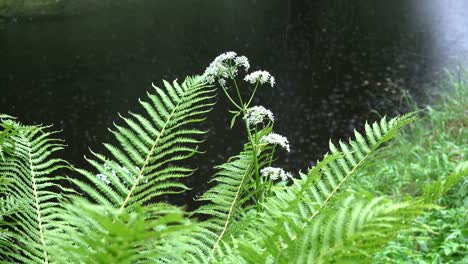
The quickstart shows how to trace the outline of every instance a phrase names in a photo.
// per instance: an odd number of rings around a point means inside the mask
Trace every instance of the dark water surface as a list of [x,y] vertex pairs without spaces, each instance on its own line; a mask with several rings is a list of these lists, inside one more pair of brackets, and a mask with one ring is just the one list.
[[[286,1],[282,0],[216,1],[139,1],[130,5],[116,5],[94,12],[63,16],[9,19],[0,29],[0,111],[19,117],[23,123],[55,124],[55,129],[63,129],[62,135],[68,145],[62,156],[76,165],[84,166],[82,155],[89,155],[88,147],[98,151],[102,149],[100,142],[115,142],[106,128],[111,127],[119,112],[124,113],[137,107],[137,98],[144,97],[152,82],[161,84],[160,79],[182,78],[188,74],[202,73],[211,60],[221,52],[233,50],[250,58],[254,69],[268,69],[278,80],[275,88],[262,87],[256,102],[270,108],[276,115],[276,130],[290,139],[293,150],[288,155],[282,154],[278,164],[294,172],[308,167],[327,150],[328,140],[346,139],[355,127],[360,127],[364,120],[375,120],[381,114],[395,114],[402,110],[400,102],[400,89],[409,89],[417,98],[436,81],[443,69],[468,60],[468,0],[385,1]],[[202,148],[208,152],[194,161],[200,169],[195,177],[187,183],[195,189],[190,196],[203,190],[206,182],[212,173],[212,165],[219,164],[239,151],[244,141],[238,127],[230,131],[225,99],[221,95],[208,123],[211,137]]]

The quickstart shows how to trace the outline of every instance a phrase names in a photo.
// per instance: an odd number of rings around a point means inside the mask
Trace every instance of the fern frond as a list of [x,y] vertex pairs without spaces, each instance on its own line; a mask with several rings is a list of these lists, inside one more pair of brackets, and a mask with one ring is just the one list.
[[150,207],[144,207],[136,206],[132,212],[123,211],[105,206],[95,205],[78,198],[74,203],[66,206],[67,213],[63,215],[63,221],[69,225],[60,232],[55,233],[53,237],[55,247],[52,261],[56,263],[132,263],[155,262],[159,259],[163,259],[169,256],[177,259],[173,252],[164,251],[165,240],[177,240],[179,233],[191,227],[181,210],[175,207],[163,204],[154,204]]
[[17,119],[14,117],[6,114],[0,113],[0,121],[4,121]]
[[432,183],[425,185],[424,190],[423,197],[426,202],[432,202],[437,203],[440,198],[450,190],[453,186],[461,181],[468,176],[468,161],[466,161],[461,163],[456,167],[455,171],[447,176]]
[[6,153],[10,155],[14,152],[15,148],[15,141],[11,138],[18,134],[18,129],[10,116],[0,114],[0,157],[4,162]]
[[333,206],[335,198],[342,192],[347,182],[359,169],[365,165],[368,159],[380,145],[392,138],[402,127],[414,120],[415,116],[411,114],[399,118],[395,118],[388,121],[384,118],[372,125],[366,124],[366,137],[355,131],[356,140],[350,140],[349,144],[340,142],[338,147],[330,143],[331,153],[325,156],[325,158],[309,171],[307,175],[301,174],[301,178],[294,181],[292,185],[282,190],[276,192],[274,197],[270,197],[265,205],[265,212],[258,214],[247,222],[242,219],[236,224],[245,227],[232,235],[236,237],[246,237],[260,249],[270,251],[285,245],[290,246],[295,244],[297,239],[311,223],[314,223],[316,218],[320,216],[322,211]]
[[93,153],[94,158],[86,160],[96,169],[97,173],[77,169],[89,182],[74,180],[80,189],[100,205],[107,205],[122,210],[133,205],[153,202],[155,198],[168,194],[182,192],[188,188],[177,180],[192,174],[194,169],[179,166],[180,161],[186,160],[198,152],[197,145],[202,142],[196,138],[206,132],[191,127],[204,120],[213,105],[214,91],[205,81],[202,77],[188,77],[181,85],[176,80],[172,84],[164,82],[165,90],[154,86],[154,93],[147,93],[147,100],[140,100],[141,105],[146,114],[130,113],[130,117],[121,117],[125,125],[115,125],[115,129],[111,131],[115,136],[120,145],[103,144],[112,156],[109,158],[101,154]]
[[[206,203],[193,212],[194,215],[201,215],[209,218],[199,224],[197,228],[191,233],[187,235],[190,250],[184,253],[186,261],[192,263],[204,263],[216,261],[218,252],[222,254],[223,239],[229,235],[229,229],[232,222],[238,217],[240,212],[247,207],[252,197],[254,180],[255,168],[254,158],[252,154],[252,145],[249,143],[244,145],[244,150],[238,155],[230,158],[228,162],[216,167],[219,171],[214,176],[212,180],[216,185],[204,193],[198,200]],[[262,146],[258,153],[258,158],[260,167],[266,164],[267,160],[267,154],[270,147],[266,146]],[[267,127],[257,133],[257,139],[271,132],[271,127]]]
[[12,236],[11,230],[5,228],[13,224],[12,222],[5,219],[12,214],[20,210],[20,203],[19,203],[11,197],[5,195],[6,191],[6,186],[12,181],[8,181],[5,176],[0,176],[0,252],[9,249],[13,245],[11,234]]
[[57,171],[67,166],[63,161],[52,157],[55,152],[63,148],[62,140],[55,139],[50,137],[57,132],[46,132],[46,127],[34,126],[25,126],[15,123],[11,123],[17,132],[11,139],[15,145],[14,151],[3,160],[0,160],[0,175],[4,175],[12,181],[4,189],[5,196],[16,203],[21,204],[21,209],[11,213],[8,218],[15,224],[8,226],[9,238],[13,243],[9,243],[8,247],[2,249],[0,260],[25,263],[49,263],[49,235],[61,227],[59,222],[55,221],[61,206],[59,202],[63,199],[61,193],[68,190],[57,182],[63,178],[56,175]]
[[328,209],[319,216],[299,234],[294,244],[283,241],[268,241],[272,244],[280,242],[282,246],[268,246],[264,249],[254,247],[250,242],[238,240],[239,252],[248,263],[264,263],[268,260],[278,263],[370,263],[372,254],[384,247],[387,242],[395,237],[399,231],[410,226],[415,217],[420,215],[427,209],[431,207],[419,201],[414,201],[399,203],[394,203],[382,197],[374,198],[370,200],[350,195],[342,202],[338,208],[332,210]]

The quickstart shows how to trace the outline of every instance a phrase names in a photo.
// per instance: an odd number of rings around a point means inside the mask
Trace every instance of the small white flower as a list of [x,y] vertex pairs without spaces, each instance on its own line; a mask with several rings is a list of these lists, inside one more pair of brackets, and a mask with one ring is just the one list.
[[[236,77],[238,73],[238,68],[243,67],[247,72],[250,67],[249,59],[245,56],[239,56],[234,52],[230,51],[222,54],[216,57],[205,70],[204,75],[208,83],[213,84],[218,78],[218,82],[224,86],[227,78]],[[274,78],[273,81],[274,84]]]
[[245,56],[239,56],[234,59],[234,61],[237,67],[244,67],[245,71],[248,71],[250,67],[250,64],[248,58]]
[[96,177],[100,180],[107,184],[110,184],[111,183],[107,176],[103,174],[97,174]]
[[267,135],[263,136],[260,140],[261,143],[269,144],[274,145],[279,145],[284,148],[289,152],[290,151],[290,147],[289,142],[287,138],[281,135],[272,132]]
[[249,125],[256,125],[262,123],[265,118],[269,119],[270,121],[274,122],[274,116],[272,112],[262,106],[256,106],[249,108],[246,110],[246,114],[244,117],[247,121]]
[[275,83],[275,78],[267,71],[255,71],[245,76],[244,80],[252,84],[259,82],[262,84],[268,83],[273,87]]
[[275,84],[275,79],[272,75],[269,80],[269,82],[272,88]]
[[280,178],[284,181],[288,179],[292,179],[292,174],[288,172],[285,172],[284,170],[280,168],[270,167],[264,167],[260,172],[263,177],[269,178],[272,180],[276,180]]
[[221,55],[222,60],[234,59],[237,55],[237,53],[232,51],[228,51],[230,52],[225,52],[225,53]]
[[218,78],[229,78],[229,73],[231,70],[231,72],[234,76],[238,72],[234,69],[237,67],[233,67],[228,64],[228,61],[236,59],[237,54],[236,53],[231,51],[232,52],[227,52],[220,55],[215,58],[206,69],[204,73],[205,76],[208,83],[214,83],[215,79]]
[[[214,83],[215,81],[214,75],[207,74],[206,77],[207,82],[210,84]],[[205,73],[206,75],[206,72]]]
[[224,87],[226,84],[226,80],[224,79],[219,79],[218,82],[220,85]]

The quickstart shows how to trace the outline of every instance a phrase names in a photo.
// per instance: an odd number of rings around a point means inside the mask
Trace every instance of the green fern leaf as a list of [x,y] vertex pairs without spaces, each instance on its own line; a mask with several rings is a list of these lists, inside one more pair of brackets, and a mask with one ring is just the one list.
[[16,123],[11,123],[17,133],[9,139],[14,141],[15,146],[14,151],[3,160],[0,160],[0,175],[4,175],[11,180],[3,191],[8,200],[21,205],[21,209],[8,213],[12,223],[5,232],[10,242],[1,249],[0,260],[25,263],[48,263],[50,256],[48,248],[50,243],[49,236],[61,227],[61,223],[55,220],[61,207],[59,202],[63,199],[62,192],[70,192],[57,182],[63,178],[55,175],[57,171],[67,166],[62,160],[51,158],[55,152],[63,148],[62,141],[51,137],[55,132],[46,132],[45,127],[33,126],[23,126]]
[[[300,264],[315,263],[370,263],[372,254],[384,247],[387,242],[394,238],[399,231],[410,226],[414,219],[432,207],[419,201],[414,201],[399,203],[394,203],[382,197],[370,199],[359,198],[351,194],[342,202],[338,208],[326,210],[319,216],[299,234],[297,240],[293,243],[282,240],[280,236],[274,240],[269,240],[267,248],[260,248],[244,237],[232,239],[235,247],[230,246],[230,250],[236,250],[236,253],[228,255],[227,259],[234,263],[240,262],[253,263],[296,263]],[[242,256],[241,261],[236,255]]]
[[[276,252],[280,255],[284,247],[295,245],[297,240],[311,224],[315,225],[322,212],[328,208],[332,207],[339,193],[343,191],[346,184],[353,175],[366,164],[369,156],[382,144],[390,139],[404,126],[415,119],[415,115],[411,114],[387,122],[383,121],[377,122],[372,125],[366,125],[366,138],[356,131],[356,141],[351,140],[349,144],[340,142],[338,147],[330,143],[331,152],[306,175],[302,174],[301,178],[294,181],[293,185],[275,193],[275,196],[270,198],[265,206],[265,212],[256,215],[250,223],[245,223],[242,218],[238,224],[244,226],[233,237],[242,237],[248,240],[250,244],[257,246],[256,251],[261,255],[267,252]],[[272,255],[273,259],[277,259],[279,256]],[[382,123],[386,123],[385,127],[380,127]],[[324,241],[325,245],[330,242]]]
[[[356,198],[352,196],[348,196],[341,204],[338,210],[326,213],[316,222],[306,229],[297,243],[300,247],[300,251],[293,254],[298,257],[292,262],[299,263],[344,263],[349,262],[370,263],[372,254],[384,247],[387,242],[394,238],[399,231],[410,226],[415,217],[424,213],[430,206],[417,201],[398,203],[393,203],[381,197],[370,200]],[[309,237],[315,227],[318,233],[315,237]],[[321,230],[319,224],[326,224],[326,228]],[[321,248],[316,246],[321,244]],[[303,257],[307,254],[307,258]]]
[[157,263],[169,258],[180,263],[180,259],[171,252],[165,250],[165,244],[167,240],[176,240],[180,237],[180,233],[192,227],[181,210],[175,207],[163,204],[154,204],[150,207],[143,207],[135,206],[132,212],[122,211],[106,206],[94,205],[82,199],[76,199],[73,204],[66,205],[67,213],[62,215],[62,221],[67,222],[68,226],[52,236],[54,246],[52,259],[54,263]]
[[[254,180],[255,168],[254,159],[252,155],[252,147],[250,143],[244,145],[244,150],[238,155],[230,158],[228,162],[217,167],[219,170],[212,179],[217,184],[196,200],[206,202],[192,214],[210,218],[200,223],[197,228],[192,233],[187,234],[189,246],[186,247],[192,249],[182,254],[186,256],[186,261],[192,263],[215,263],[224,253],[224,238],[229,237],[230,229],[231,224],[247,206],[252,197]],[[260,150],[258,159],[260,167],[266,164],[267,160],[267,154],[270,147],[266,146],[262,146]],[[271,132],[271,127],[267,127],[257,133],[257,139]]]
[[180,162],[189,158],[198,152],[198,145],[202,141],[195,139],[206,132],[191,127],[202,121],[213,105],[214,91],[205,81],[202,77],[189,77],[180,85],[176,80],[171,84],[164,81],[165,90],[154,86],[154,93],[147,93],[147,100],[139,100],[146,114],[130,113],[130,117],[121,117],[125,125],[115,125],[115,129],[111,131],[119,142],[118,146],[103,144],[110,154],[110,158],[98,153],[92,153],[94,157],[86,160],[96,169],[97,174],[81,169],[76,169],[89,181],[74,180],[75,184],[94,201],[101,205],[107,205],[121,210],[139,204],[148,204],[154,202],[155,198],[163,195],[182,192],[189,189],[177,180],[189,176],[193,173],[193,169],[179,166]]

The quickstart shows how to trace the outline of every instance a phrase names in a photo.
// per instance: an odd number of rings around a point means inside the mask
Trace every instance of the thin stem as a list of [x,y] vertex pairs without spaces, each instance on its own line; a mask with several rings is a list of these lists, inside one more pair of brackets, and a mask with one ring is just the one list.
[[271,189],[273,184],[273,180],[269,180],[268,183],[268,196],[272,195],[271,194]]
[[[119,210],[120,214],[124,209],[125,207],[130,201],[130,199],[134,193],[140,181],[143,177],[143,174],[146,168],[149,164],[150,163],[150,159],[154,153],[154,152],[159,144],[160,141],[167,128],[175,113],[178,109],[180,105],[180,101],[179,101],[170,114],[163,126],[146,157],[140,170],[134,182],[125,199],[122,203]],[[184,94],[184,95],[188,92],[185,92]]]
[[[270,154],[270,159],[268,165],[269,168],[272,164],[273,160],[276,147],[276,145],[273,145],[272,150]],[[268,182],[268,187],[264,189],[266,189],[266,195],[269,196],[271,195],[271,190],[273,183],[273,181],[271,180],[266,181]]]
[[31,149],[31,139],[26,137],[22,135],[23,138],[27,140],[27,146],[29,162],[29,167],[31,174],[31,178],[34,197],[34,203],[36,211],[36,218],[38,226],[39,238],[44,259],[43,260],[44,263],[47,264],[49,263],[49,257],[47,252],[45,248],[46,244],[44,237],[44,228],[42,224],[42,215],[40,205],[40,200],[38,192],[38,184],[36,180],[37,174],[35,167],[33,163],[33,159]]
[[273,145],[272,152],[271,150],[269,165],[268,164],[269,168],[272,164],[275,151],[276,145]]
[[[256,183],[256,194],[258,202],[257,203],[257,210],[258,212],[261,208],[260,207],[260,203],[263,203],[263,198],[261,194],[262,194],[261,188],[261,184],[260,179],[258,162],[257,157],[257,145],[255,145],[255,147],[253,149],[255,165],[256,175],[255,179]],[[254,132],[255,132],[254,136],[255,142],[256,144],[257,140],[257,126],[255,126]]]
[[234,106],[240,110],[242,109],[232,98],[227,91],[226,87],[224,85],[220,84],[222,88],[223,91],[227,97],[231,102]]
[[249,106],[253,99],[259,84],[259,81],[257,81],[253,92],[251,96],[246,105],[246,107],[250,107]]
[[235,198],[231,204],[230,208],[227,215],[225,224],[222,231],[217,239],[217,240],[213,247],[212,248],[212,253],[215,251],[216,247],[220,242],[224,235],[227,229],[230,222],[231,216],[233,211],[236,204],[236,202],[241,194],[241,188],[243,185],[243,183],[246,179],[247,175],[249,175],[249,173],[251,165],[249,165],[249,166],[246,170],[242,178],[241,184],[238,187],[235,196]]
[[240,103],[243,107],[243,108],[247,108],[246,107],[243,102],[242,98],[240,94],[240,90],[237,84],[237,82],[233,75],[231,75],[231,77],[235,86],[236,90]]
[[[244,122],[245,124],[249,139],[251,143],[252,147],[252,153],[254,161],[255,167],[256,196],[257,200],[257,211],[260,211],[260,198],[261,200],[260,193],[260,182],[259,167],[257,153],[257,143],[256,145],[257,139],[257,132],[255,127],[255,138],[252,136],[248,122],[246,118],[244,118]],[[234,83],[239,100],[241,105],[242,105],[242,109],[241,109],[244,117],[246,116],[246,111],[247,105],[244,105],[241,95],[240,96],[240,91],[236,81],[233,75],[231,74],[230,76]]]

